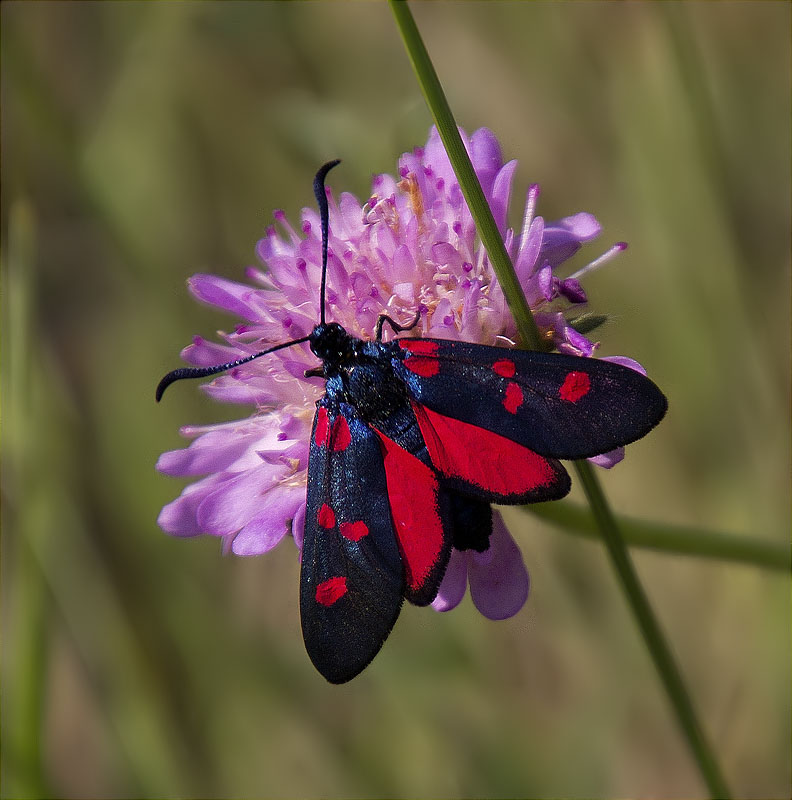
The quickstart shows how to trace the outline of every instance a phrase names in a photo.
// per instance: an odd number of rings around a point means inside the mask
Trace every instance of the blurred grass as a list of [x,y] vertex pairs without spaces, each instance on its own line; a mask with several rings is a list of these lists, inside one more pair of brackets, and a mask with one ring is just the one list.
[[[159,451],[179,446],[178,425],[238,416],[185,389],[174,402],[155,408],[152,389],[193,333],[208,334],[233,322],[191,302],[183,279],[204,269],[239,279],[275,207],[294,217],[311,199],[309,182],[319,162],[340,155],[345,165],[332,186],[366,196],[370,173],[394,169],[397,154],[424,141],[430,123],[385,4],[177,3],[2,3],[3,511],[2,795],[6,797],[693,796],[703,793],[598,544],[568,538],[516,511],[508,516],[532,572],[533,598],[516,619],[494,625],[477,616],[468,600],[449,616],[408,608],[380,658],[352,685],[330,688],[312,671],[298,634],[296,552],[287,545],[260,559],[221,558],[214,540],[170,540],[155,527],[156,513],[180,488],[152,470]],[[617,316],[602,332],[603,352],[637,356],[671,398],[669,418],[603,481],[615,508],[625,514],[782,542],[789,536],[790,53],[788,4],[418,3],[413,9],[457,117],[469,131],[486,124],[499,135],[507,157],[519,158],[512,219],[531,180],[543,184],[540,212],[548,218],[590,209],[604,224],[604,242],[629,240],[628,253],[587,282],[595,308]],[[789,576],[756,568],[633,551],[642,577],[673,644],[728,778],[740,797],[786,797],[790,794]]]

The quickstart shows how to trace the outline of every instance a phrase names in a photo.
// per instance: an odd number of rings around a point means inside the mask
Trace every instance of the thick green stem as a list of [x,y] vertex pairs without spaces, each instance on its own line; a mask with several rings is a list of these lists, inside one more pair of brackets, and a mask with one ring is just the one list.
[[477,231],[502,289],[510,310],[516,322],[522,346],[528,349],[543,350],[539,332],[515,273],[501,236],[461,138],[458,128],[432,63],[408,6],[403,0],[389,0],[390,5],[435,124],[476,225]]
[[[534,349],[542,349],[540,336],[481,188],[459,134],[458,128],[410,10],[405,0],[388,0],[421,88],[475,222],[480,237],[516,322],[523,346]],[[725,798],[729,796],[717,765],[706,742],[678,670],[636,576],[612,514],[596,479],[586,463],[581,463],[578,468],[602,536],[605,542],[647,645],[687,739],[692,753],[713,796]]]
[[618,576],[626,598],[635,618],[689,746],[697,762],[713,798],[729,798],[730,794],[698,718],[680,672],[639,580],[613,514],[590,464],[585,461],[579,461],[574,463],[613,566]]

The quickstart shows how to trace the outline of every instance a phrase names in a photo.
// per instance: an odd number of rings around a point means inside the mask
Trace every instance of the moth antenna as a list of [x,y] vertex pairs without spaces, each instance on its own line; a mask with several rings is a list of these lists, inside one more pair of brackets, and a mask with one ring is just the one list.
[[205,377],[223,372],[249,362],[262,356],[309,340],[308,336],[280,344],[252,355],[219,365],[201,368],[181,368],[171,371],[162,378],[157,387],[155,395],[157,403],[161,400],[162,395],[169,385],[179,380]]
[[[309,335],[301,338],[280,344],[252,355],[216,366],[200,368],[180,368],[172,371],[165,375],[158,385],[155,394],[158,403],[169,385],[179,380],[201,378],[206,377],[223,372],[249,362],[262,356],[294,345],[309,341]],[[334,167],[340,163],[340,158],[324,164],[318,171],[314,179],[314,191],[320,214],[322,253],[322,260],[320,320],[321,324],[325,324],[325,302],[328,242],[329,213],[325,185],[325,179],[328,172]]]
[[322,249],[322,268],[320,292],[320,324],[325,325],[325,299],[328,243],[329,212],[325,187],[325,179],[328,172],[334,167],[340,163],[340,159],[336,159],[323,165],[318,171],[314,179],[314,191],[320,214]]

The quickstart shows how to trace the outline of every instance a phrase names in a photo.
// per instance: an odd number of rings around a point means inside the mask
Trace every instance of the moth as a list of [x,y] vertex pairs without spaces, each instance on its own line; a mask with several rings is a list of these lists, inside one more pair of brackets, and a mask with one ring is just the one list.
[[653,382],[634,370],[604,360],[407,336],[383,342],[384,325],[406,335],[419,324],[420,315],[406,327],[384,314],[378,320],[373,341],[353,337],[338,323],[326,321],[325,308],[329,213],[324,179],[337,160],[320,167],[313,185],[321,219],[322,261],[320,320],[310,334],[229,363],[203,368],[180,368],[165,375],[156,389],[157,402],[173,381],[214,375],[287,347],[306,342],[320,363],[305,374],[325,379],[325,394],[316,404],[309,451],[306,515],[300,579],[301,626],[308,655],[320,673],[331,683],[344,683],[359,674],[375,657],[395,624],[404,599],[422,607],[436,598],[452,549],[486,551],[492,530],[491,504],[519,504],[560,499],[570,491],[570,478],[559,459],[586,459],[642,438],[661,420],[667,409],[667,399]]

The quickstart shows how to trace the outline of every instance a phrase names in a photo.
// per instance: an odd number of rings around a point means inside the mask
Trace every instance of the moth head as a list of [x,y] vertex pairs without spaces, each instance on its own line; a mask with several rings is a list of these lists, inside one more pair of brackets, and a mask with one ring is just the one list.
[[343,327],[339,323],[332,322],[330,323],[321,323],[315,327],[309,337],[310,348],[315,355],[324,362],[337,363],[342,362],[352,355],[352,339]]

